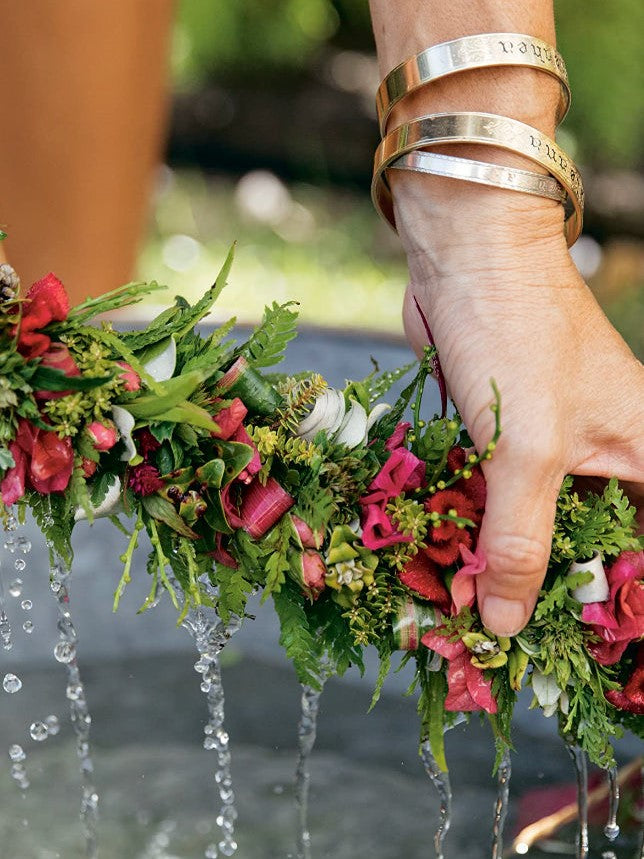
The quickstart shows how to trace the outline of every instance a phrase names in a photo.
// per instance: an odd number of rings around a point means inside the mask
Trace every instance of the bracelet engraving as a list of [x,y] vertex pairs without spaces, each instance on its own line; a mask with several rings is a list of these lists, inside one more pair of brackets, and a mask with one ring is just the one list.
[[395,229],[393,202],[386,178],[386,171],[397,159],[409,152],[446,143],[474,143],[501,148],[523,156],[545,168],[565,190],[574,210],[564,224],[567,243],[570,247],[581,233],[583,218],[584,192],[580,174],[575,164],[555,142],[535,128],[517,120],[493,114],[473,112],[431,114],[401,125],[384,137],[376,151],[372,184],[372,197],[376,208]]
[[557,112],[557,123],[561,122],[569,109],[571,97],[566,68],[563,59],[556,49],[544,41],[523,34],[507,33],[490,33],[464,37],[432,46],[394,68],[381,83],[376,96],[376,106],[381,133],[385,133],[387,121],[393,107],[409,93],[433,81],[451,74],[471,69],[498,66],[524,66],[541,70],[557,78],[561,87],[560,101]]

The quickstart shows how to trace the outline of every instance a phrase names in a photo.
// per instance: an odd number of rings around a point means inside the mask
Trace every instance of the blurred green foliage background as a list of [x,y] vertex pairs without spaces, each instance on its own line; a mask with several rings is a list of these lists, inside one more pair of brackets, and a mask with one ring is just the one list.
[[[372,96],[378,82],[367,0],[241,0],[216,4],[206,0],[180,0],[171,55],[175,103],[167,163],[159,184],[153,228],[139,265],[144,276],[154,277],[187,294],[198,294],[210,280],[231,241],[238,240],[237,262],[220,312],[235,312],[244,320],[256,319],[268,300],[294,298],[301,301],[303,320],[322,325],[365,327],[400,334],[400,302],[407,272],[396,238],[374,215],[367,195],[371,155],[377,139]],[[578,263],[608,312],[639,352],[644,353],[644,191],[643,187],[644,75],[644,3],[640,0],[556,0],[558,45],[568,65],[574,104],[561,130],[561,142],[583,167],[590,199],[599,201],[587,219],[589,234],[576,248]]]

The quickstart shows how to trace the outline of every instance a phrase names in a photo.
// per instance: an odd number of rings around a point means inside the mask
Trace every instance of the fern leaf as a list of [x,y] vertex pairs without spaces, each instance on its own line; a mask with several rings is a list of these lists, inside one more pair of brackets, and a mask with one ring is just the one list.
[[231,614],[243,616],[248,597],[252,591],[253,585],[247,580],[243,566],[233,569],[218,564],[215,571],[215,579],[219,588],[218,611],[223,622],[227,623]]
[[383,397],[395,383],[417,365],[416,360],[403,366],[390,371],[386,371],[376,376],[369,376],[365,382],[369,398],[369,403],[372,404]]
[[320,657],[318,646],[318,639],[310,627],[307,615],[303,607],[302,598],[294,586],[287,584],[280,591],[273,594],[275,607],[280,623],[280,643],[285,649],[287,656],[293,663],[300,683],[310,686],[320,691],[322,687]]
[[263,319],[260,326],[241,349],[239,354],[246,358],[249,364],[257,368],[262,367],[269,367],[281,362],[284,357],[284,351],[289,341],[296,336],[295,324],[298,316],[297,312],[290,310],[297,302],[291,301],[281,305],[274,301],[271,307],[265,306]]

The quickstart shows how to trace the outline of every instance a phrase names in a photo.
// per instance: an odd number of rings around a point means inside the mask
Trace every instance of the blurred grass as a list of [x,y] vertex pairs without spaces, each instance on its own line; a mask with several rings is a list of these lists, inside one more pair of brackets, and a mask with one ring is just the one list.
[[236,257],[228,285],[216,307],[217,317],[235,315],[244,323],[258,320],[265,304],[275,301],[298,300],[301,304],[301,320],[312,325],[365,328],[395,334],[403,333],[400,312],[406,277],[405,263],[394,234],[374,216],[370,202],[359,194],[300,185],[287,189],[275,176],[262,172],[248,174],[239,184],[226,177],[206,177],[196,172],[173,173],[166,169],[158,192],[151,234],[139,260],[139,275],[147,280],[155,279],[170,286],[167,301],[177,292],[194,301],[213,280],[232,242],[238,241]]
[[[254,323],[260,318],[265,304],[293,300],[301,302],[300,317],[304,323],[331,328],[367,329],[395,336],[402,335],[401,302],[407,278],[406,265],[396,236],[378,219],[367,197],[355,191],[302,185],[286,186],[275,175],[257,170],[237,180],[223,176],[207,176],[196,171],[174,171],[164,168],[156,198],[151,232],[139,260],[139,276],[169,285],[160,303],[167,304],[176,293],[194,302],[213,281],[231,244],[237,240],[236,258],[228,284],[215,310],[217,320],[236,315],[239,322]],[[640,243],[615,241],[604,250],[598,271],[589,281],[609,317],[639,357],[644,357],[644,246]],[[160,302],[157,293],[148,302]]]

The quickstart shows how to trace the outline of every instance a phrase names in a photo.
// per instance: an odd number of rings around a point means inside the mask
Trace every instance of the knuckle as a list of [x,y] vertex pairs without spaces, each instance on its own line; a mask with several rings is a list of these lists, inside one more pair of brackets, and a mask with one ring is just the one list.
[[496,576],[502,577],[509,586],[539,582],[543,578],[548,561],[550,550],[550,546],[538,539],[520,535],[506,535],[500,537],[496,537],[492,543],[486,547],[487,567]]

